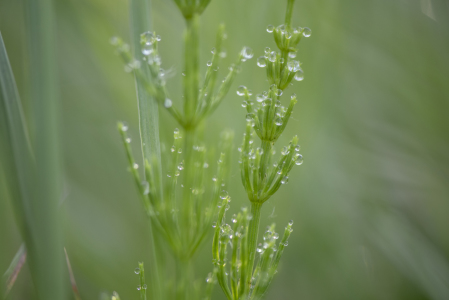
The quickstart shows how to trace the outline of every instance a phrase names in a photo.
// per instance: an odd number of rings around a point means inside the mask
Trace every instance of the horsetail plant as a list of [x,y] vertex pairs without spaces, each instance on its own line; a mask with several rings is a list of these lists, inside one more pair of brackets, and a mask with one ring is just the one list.
[[[215,44],[202,84],[200,84],[199,63],[199,17],[211,0],[190,1],[174,0],[186,21],[185,44],[185,70],[183,74],[184,105],[182,110],[176,107],[170,97],[166,85],[167,78],[158,48],[162,38],[151,30],[140,34],[140,53],[132,52],[129,45],[116,36],[111,40],[125,64],[125,71],[132,73],[148,95],[169,112],[183,130],[175,129],[173,143],[168,154],[168,164],[162,164],[155,153],[150,157],[144,155],[143,171],[139,174],[139,167],[132,155],[130,140],[127,134],[128,126],[120,121],[118,126],[127,154],[129,166],[140,195],[143,207],[157,233],[167,242],[175,258],[178,271],[175,295],[177,299],[196,298],[203,293],[193,291],[188,281],[192,273],[191,259],[205,239],[216,215],[218,214],[212,246],[214,269],[207,278],[203,298],[210,300],[214,284],[218,282],[228,299],[258,299],[262,297],[276,272],[279,261],[292,229],[292,220],[286,227],[283,238],[277,243],[279,236],[274,230],[276,225],[271,225],[264,235],[264,242],[257,247],[257,242],[262,204],[270,198],[288,179],[288,175],[294,165],[302,165],[302,157],[299,153],[298,137],[294,137],[288,146],[284,147],[278,160],[274,162],[274,144],[285,129],[297,100],[294,94],[287,108],[281,105],[281,96],[294,79],[300,81],[304,78],[300,62],[292,59],[296,56],[296,47],[302,36],[310,36],[310,29],[290,26],[294,0],[288,0],[285,24],[276,27],[269,25],[267,31],[273,34],[280,52],[265,49],[265,55],[257,60],[258,67],[266,67],[269,90],[257,95],[254,101],[250,90],[243,86],[238,87],[237,94],[244,97],[243,105],[247,110],[247,123],[240,158],[241,178],[251,204],[251,212],[246,208],[232,218],[233,227],[225,223],[225,214],[229,207],[230,197],[226,190],[226,184],[229,173],[229,159],[233,136],[230,132],[223,133],[216,173],[210,171],[208,161],[213,158],[207,151],[198,134],[198,128],[218,106],[227,94],[243,62],[253,57],[253,51],[246,46],[239,54],[236,63],[230,66],[228,74],[217,89],[217,71],[222,52],[222,44],[226,36],[223,24],[219,27]],[[141,299],[146,299],[143,279],[143,264],[138,267],[142,282],[138,288],[141,292]],[[229,273],[226,268],[228,243],[232,250]],[[256,134],[261,139],[261,147],[255,148],[253,139]],[[161,178],[162,170],[168,170],[166,181]],[[256,265],[256,252],[261,254]],[[212,178],[212,185],[206,182]]]
[[[285,229],[283,237],[278,244],[279,234],[275,232],[275,224],[269,226],[263,237],[263,243],[257,244],[262,205],[284,184],[288,183],[288,176],[294,165],[301,165],[303,161],[302,155],[298,153],[300,149],[297,136],[293,137],[288,146],[283,147],[280,157],[275,161],[274,157],[275,153],[273,146],[285,129],[297,100],[296,95],[292,95],[287,109],[281,104],[281,97],[286,89],[291,85],[293,80],[302,81],[304,77],[300,62],[295,60],[297,50],[296,47],[302,37],[308,37],[312,34],[310,28],[292,27],[291,22],[294,0],[288,0],[285,23],[277,27],[269,25],[266,32],[272,33],[277,46],[280,51],[273,51],[267,47],[264,55],[257,60],[258,67],[266,68],[268,81],[270,85],[269,90],[255,96],[255,102],[251,91],[246,86],[240,86],[237,91],[238,95],[244,97],[242,105],[247,111],[246,119],[247,123],[242,146],[238,149],[241,153],[240,160],[241,179],[251,204],[251,213],[249,214],[246,208],[232,218],[233,227],[225,223],[225,206],[230,199],[225,198],[218,217],[219,223],[215,229],[212,251],[218,282],[228,299],[259,299],[263,296],[275,274],[282,254],[292,230],[293,221],[289,222]],[[230,263],[227,264],[227,249],[229,243],[232,250]],[[255,134],[261,141],[261,146],[256,148],[253,143]],[[260,254],[256,264],[256,252]],[[229,265],[230,272],[225,268]]]
[[[183,74],[184,104],[182,109],[178,109],[172,100],[166,87],[167,73],[162,67],[162,61],[158,48],[162,38],[152,31],[143,32],[140,36],[140,53],[133,52],[130,46],[117,37],[112,38],[111,42],[124,62],[126,71],[134,74],[137,82],[154,101],[167,110],[183,130],[175,129],[173,145],[168,154],[168,164],[161,163],[156,154],[144,155],[144,164],[141,169],[132,155],[130,139],[127,135],[128,126],[121,121],[118,126],[126,151],[130,170],[138,189],[144,209],[151,221],[152,226],[165,241],[172,251],[175,259],[177,272],[175,297],[179,299],[195,297],[189,282],[193,267],[191,263],[192,258],[204,241],[217,214],[220,200],[228,196],[225,190],[229,169],[229,160],[233,137],[233,132],[223,132],[216,172],[211,171],[208,161],[214,159],[198,136],[198,128],[204,124],[205,120],[219,105],[227,94],[243,62],[253,57],[252,49],[246,47],[239,53],[236,62],[230,66],[226,77],[218,84],[219,59],[223,57],[222,44],[226,37],[223,24],[219,27],[216,40],[202,84],[200,84],[199,63],[199,17],[210,1],[175,1],[186,21],[185,44],[185,68]],[[213,285],[208,283],[205,293],[210,295]],[[167,176],[160,176],[163,170],[168,170]],[[188,174],[183,175],[184,168]]]

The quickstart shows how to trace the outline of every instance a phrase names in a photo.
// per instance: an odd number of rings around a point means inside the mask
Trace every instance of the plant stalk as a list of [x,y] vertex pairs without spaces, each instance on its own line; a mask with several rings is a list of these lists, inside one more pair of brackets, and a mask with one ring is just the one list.
[[64,266],[61,213],[58,209],[61,195],[61,182],[59,142],[59,119],[60,115],[57,79],[57,57],[55,47],[55,33],[54,2],[50,0],[29,0],[25,2],[26,9],[27,31],[29,45],[30,77],[30,96],[33,109],[34,130],[35,134],[33,147],[35,156],[36,167],[35,172],[35,189],[29,205],[33,225],[31,238],[26,245],[32,277],[37,291],[38,299],[66,299],[63,271]]
[[[158,103],[146,92],[143,81],[136,77],[135,81],[138,100],[139,124],[143,162],[151,161],[155,156],[161,167],[161,154],[160,149]],[[133,47],[133,53],[136,58],[140,60],[144,57],[141,52],[140,40],[140,36],[143,32],[151,30],[151,20],[150,13],[151,9],[150,0],[130,0],[130,9],[131,35]],[[150,221],[150,240],[152,251],[154,270],[151,274],[155,283],[153,288],[152,288],[154,299],[161,299],[161,283],[160,278],[161,268],[159,264],[162,251],[160,245],[156,245],[156,232]],[[144,69],[144,75],[148,80],[149,76],[148,70]],[[159,174],[154,175],[162,178],[161,168],[158,168]],[[163,190],[162,183],[158,188],[162,196]]]
[[186,19],[185,48],[185,74],[183,84],[184,82],[184,94],[185,100],[184,107],[186,130],[195,121],[193,120],[197,104],[199,91],[199,33],[198,35],[199,27],[199,16],[195,14],[190,18]]
[[251,202],[251,213],[252,217],[249,223],[248,238],[249,259],[247,276],[248,276],[246,284],[251,285],[251,280],[255,258],[259,228],[260,224],[261,210],[262,204],[255,202]]
[[294,1],[296,0],[288,0],[286,14],[285,21],[285,25],[287,29],[291,29],[291,22],[293,10]]

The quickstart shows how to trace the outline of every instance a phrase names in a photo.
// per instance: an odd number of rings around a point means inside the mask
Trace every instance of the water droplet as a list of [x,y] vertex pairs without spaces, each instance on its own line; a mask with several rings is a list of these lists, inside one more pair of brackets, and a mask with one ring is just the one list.
[[283,245],[286,246],[288,246],[288,241],[285,241]]
[[143,55],[147,56],[151,54],[152,52],[153,54],[153,46],[150,44],[145,44],[143,45],[141,50]]
[[279,117],[277,119],[276,117],[275,123],[277,126],[281,126],[283,124],[283,120]]
[[179,154],[183,153],[182,152],[182,148],[179,148],[178,151]]
[[263,251],[263,249],[262,248],[258,248],[255,250],[259,253],[262,253]]
[[273,32],[275,27],[272,25],[268,25],[266,30],[267,30],[268,33],[272,33]]
[[240,96],[244,96],[248,91],[246,87],[242,85],[238,87],[237,91],[237,95]]
[[300,69],[300,65],[299,61],[293,60],[288,62],[287,67],[290,72],[298,72]]
[[262,68],[265,67],[266,67],[266,58],[264,56],[260,56],[257,60],[257,65]]
[[134,163],[133,166],[134,169],[138,169],[139,167],[140,166],[136,163]]
[[284,176],[281,181],[281,184],[287,184],[288,182],[288,176]]
[[252,49],[249,47],[244,47],[241,53],[244,59],[247,60],[252,58],[254,54]]
[[149,183],[147,181],[143,181],[142,184],[143,189],[143,193],[144,195],[148,195],[150,191]]
[[296,145],[294,149],[296,152],[300,151],[300,145]]
[[136,268],[134,271],[135,274],[140,274],[140,270],[141,272],[140,268]]
[[281,154],[283,155],[287,155],[289,152],[289,150],[287,146],[284,146],[282,149]]
[[126,143],[129,143],[127,144],[131,143],[131,137],[130,139],[129,137],[125,139]]
[[276,96],[282,96],[283,92],[281,89],[277,89],[276,92]]
[[212,224],[213,229],[214,228],[216,228],[216,224],[218,223],[214,222]]
[[255,114],[253,113],[248,113],[246,116],[246,120],[249,121],[250,121],[254,120],[255,116]]
[[168,98],[166,98],[164,102],[164,107],[169,108],[172,106],[172,100]]
[[129,127],[127,123],[126,122],[122,122],[121,131],[125,132],[128,131]]
[[300,81],[304,80],[304,74],[303,70],[299,69],[295,75],[295,77],[294,77],[296,81]]
[[268,99],[263,100],[262,105],[263,107],[270,106],[271,106],[272,99],[270,98],[266,98]]
[[235,223],[237,222],[237,217],[235,213],[232,217],[232,222]]
[[312,32],[310,28],[306,27],[305,27],[303,32],[303,36],[306,37],[310,37]]
[[290,220],[288,223],[289,226],[292,226],[294,222],[293,220]]
[[137,287],[138,292],[139,291],[141,290],[141,286],[139,284]]
[[215,47],[211,49],[211,53],[214,54],[216,53],[216,51]]
[[145,284],[142,286],[143,287],[141,288],[146,290],[147,288],[147,284]]
[[268,59],[270,62],[275,62],[277,57],[276,54],[276,53],[277,52],[273,51],[269,54]]
[[218,180],[216,179],[218,178],[214,177],[213,176],[212,181],[216,182]]
[[243,108],[246,108],[248,103],[247,102],[246,100],[243,100],[242,105]]
[[298,165],[302,165],[303,163],[303,158],[301,154],[299,154],[299,155],[296,159],[295,164]]
[[303,28],[299,26],[295,28],[294,28],[293,32],[296,34],[301,33],[303,29]]
[[278,239],[279,238],[279,234],[278,233],[274,233],[273,237],[274,239]]
[[212,62],[210,61],[208,61],[207,64],[208,67],[212,66]]
[[226,51],[222,51],[222,53],[221,51],[219,55],[220,57],[221,58],[225,58],[227,55]]
[[288,54],[289,58],[295,58],[297,54],[295,53],[297,52],[289,52],[289,56]]
[[228,192],[226,190],[222,190],[220,193],[220,195],[219,195],[221,199],[225,199],[229,197]]
[[152,32],[148,31],[143,33],[142,33],[140,37],[141,37],[141,44],[152,45],[156,40],[156,38]]
[[206,161],[203,165],[203,168],[208,168],[209,166],[209,165]]
[[170,150],[171,152],[175,152],[176,149],[174,145],[173,145]]

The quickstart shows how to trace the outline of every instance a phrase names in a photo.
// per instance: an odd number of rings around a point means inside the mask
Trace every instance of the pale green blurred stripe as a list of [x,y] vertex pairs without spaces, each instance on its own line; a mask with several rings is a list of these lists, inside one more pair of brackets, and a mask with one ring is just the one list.
[[36,174],[35,192],[29,204],[31,209],[33,219],[32,238],[32,243],[27,245],[31,272],[36,289],[38,298],[48,300],[53,299],[57,300],[66,298],[63,287],[68,278],[64,278],[63,265],[64,267],[62,236],[61,212],[59,210],[59,201],[61,197],[61,179],[59,143],[59,124],[60,100],[57,85],[57,53],[55,49],[55,37],[54,4],[52,0],[27,0],[25,4],[26,13],[30,78],[30,100],[32,104],[32,114],[34,134],[34,147],[36,162]]

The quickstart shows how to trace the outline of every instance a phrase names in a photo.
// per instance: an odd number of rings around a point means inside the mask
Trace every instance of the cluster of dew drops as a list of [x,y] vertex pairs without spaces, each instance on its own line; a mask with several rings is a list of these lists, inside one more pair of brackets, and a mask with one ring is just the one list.
[[[161,36],[148,31],[142,34],[142,38],[144,42],[141,48],[141,51],[144,56],[143,60],[147,61],[148,65],[156,65],[160,67],[162,63],[161,57],[155,53],[153,45],[156,42],[161,42]],[[161,68],[159,68],[158,75],[159,80],[160,80],[162,85],[165,85],[165,78],[168,72]],[[170,108],[173,104],[172,99],[166,98],[163,103],[165,108]]]
[[[271,50],[269,47],[265,47],[264,56],[260,56],[257,60],[257,65],[262,68],[266,67],[266,58],[271,62],[276,62],[276,52]],[[294,78],[296,81],[300,81],[304,80],[304,75],[303,71],[300,67],[299,61],[293,61],[288,62],[287,67],[290,72],[294,72],[296,73]],[[307,27],[303,28],[299,27],[293,28],[293,33],[298,33],[302,31],[303,37],[311,37],[311,29]],[[280,29],[283,34],[285,34],[287,39],[291,38],[291,34],[285,29],[285,25],[281,25],[277,28]],[[272,25],[268,25],[266,29],[268,33],[272,33],[276,28]],[[296,57],[296,52],[289,52],[288,56],[292,59]],[[282,59],[281,57],[281,63],[283,63]]]
[[[142,284],[144,285],[138,285],[137,288],[138,291],[142,290],[146,290],[147,288],[147,284]],[[138,266],[134,271],[135,274],[139,275],[141,272],[140,268]]]

